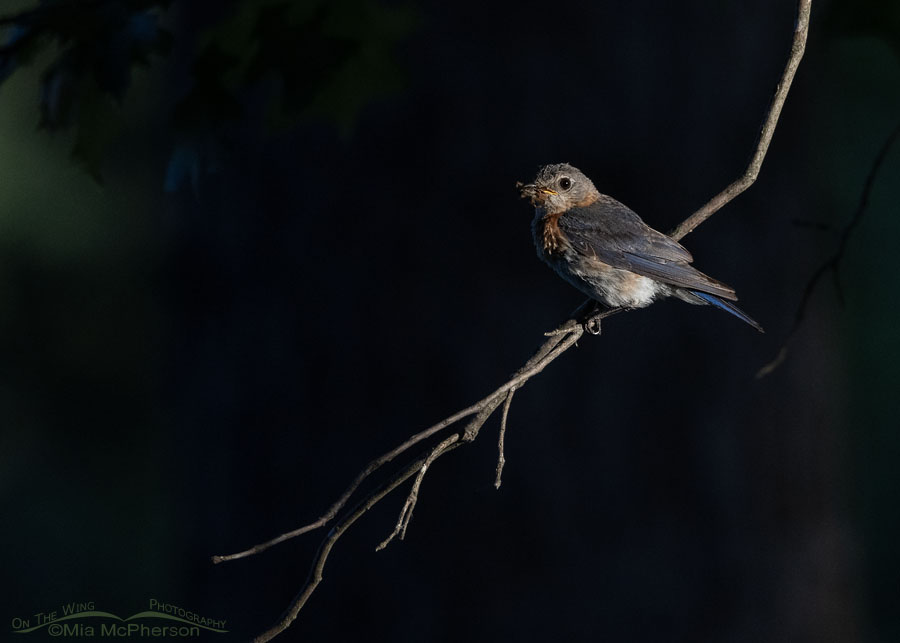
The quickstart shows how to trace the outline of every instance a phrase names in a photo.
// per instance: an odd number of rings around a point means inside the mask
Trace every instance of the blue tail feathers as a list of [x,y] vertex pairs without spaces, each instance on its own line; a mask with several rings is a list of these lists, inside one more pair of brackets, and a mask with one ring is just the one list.
[[704,301],[733,315],[750,325],[763,334],[765,330],[754,320],[732,303],[710,294],[694,290],[689,291]]

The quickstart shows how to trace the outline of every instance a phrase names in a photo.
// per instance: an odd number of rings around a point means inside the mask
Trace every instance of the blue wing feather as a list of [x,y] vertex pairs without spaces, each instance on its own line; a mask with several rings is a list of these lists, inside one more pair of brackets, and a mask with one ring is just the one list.
[[701,291],[691,290],[690,292],[704,301],[733,315],[757,329],[759,332],[764,333],[763,327],[732,303],[721,299],[713,295]]

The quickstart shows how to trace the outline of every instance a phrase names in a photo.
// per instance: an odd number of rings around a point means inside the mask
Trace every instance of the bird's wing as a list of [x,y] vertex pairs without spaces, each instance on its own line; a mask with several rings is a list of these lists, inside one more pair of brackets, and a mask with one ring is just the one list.
[[711,278],[689,265],[693,259],[690,253],[673,239],[647,226],[637,214],[619,202],[604,195],[599,200],[589,205],[570,209],[561,215],[558,221],[559,228],[578,252],[586,256],[591,256],[608,265],[633,272],[673,286],[706,292],[730,300],[737,300],[734,290],[728,286]]

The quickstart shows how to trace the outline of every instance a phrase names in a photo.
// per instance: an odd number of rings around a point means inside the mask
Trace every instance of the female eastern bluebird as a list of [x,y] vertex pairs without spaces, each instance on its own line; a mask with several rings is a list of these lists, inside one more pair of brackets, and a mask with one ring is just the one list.
[[689,265],[693,259],[690,253],[676,241],[646,225],[636,213],[611,197],[601,194],[584,174],[573,166],[564,163],[544,166],[532,184],[520,185],[522,196],[530,198],[536,210],[532,228],[538,256],[566,280],[588,296],[610,307],[638,308],[647,306],[658,298],[673,296],[693,304],[711,304],[732,314],[762,332],[759,324],[730,302],[738,300],[734,289],[702,273]]

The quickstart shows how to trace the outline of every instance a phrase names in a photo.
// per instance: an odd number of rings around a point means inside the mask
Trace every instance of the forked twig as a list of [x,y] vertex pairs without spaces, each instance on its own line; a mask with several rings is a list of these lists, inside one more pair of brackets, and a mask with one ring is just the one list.
[[382,550],[399,534],[400,539],[403,540],[415,506],[422,481],[431,464],[454,444],[459,441],[460,434],[453,434],[438,444],[430,453],[419,470],[408,496],[401,510],[396,526],[390,535],[376,547],[376,551]]
[[[323,526],[336,516],[363,482],[367,478],[382,466],[423,440],[471,415],[480,413],[490,405],[494,411],[499,404],[493,405],[494,400],[500,399],[509,389],[519,387],[532,377],[542,371],[544,367],[574,343],[582,333],[580,323],[575,323],[573,327],[567,330],[567,336],[555,335],[544,342],[531,358],[509,381],[481,400],[414,435],[394,449],[373,460],[362,470],[339,498],[320,518],[313,522],[237,553],[211,557],[214,564],[238,559],[257,554],[275,545]],[[472,433],[474,422],[465,431]],[[570,336],[577,333],[574,339]]]
[[[402,444],[370,462],[357,476],[345,490],[343,494],[335,501],[321,517],[317,520],[247,549],[233,554],[212,556],[212,562],[216,564],[257,554],[275,545],[323,526],[332,520],[346,505],[352,496],[363,482],[373,473],[381,467],[420,442],[464,418],[479,412],[485,402],[489,397],[450,416],[430,427],[412,436]],[[490,395],[496,395],[496,391]]]

